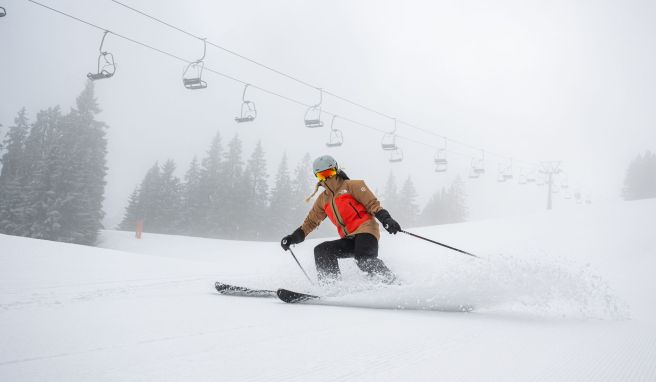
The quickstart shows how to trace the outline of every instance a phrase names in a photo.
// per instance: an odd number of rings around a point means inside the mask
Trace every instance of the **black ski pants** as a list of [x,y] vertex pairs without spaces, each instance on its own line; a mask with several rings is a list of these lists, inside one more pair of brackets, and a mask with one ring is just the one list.
[[363,233],[337,240],[324,242],[316,246],[314,250],[315,263],[320,281],[330,281],[340,277],[340,271],[338,263],[338,259],[343,258],[354,258],[358,267],[372,276],[377,274],[386,277],[392,273],[378,256],[378,240],[371,234],[367,233]]

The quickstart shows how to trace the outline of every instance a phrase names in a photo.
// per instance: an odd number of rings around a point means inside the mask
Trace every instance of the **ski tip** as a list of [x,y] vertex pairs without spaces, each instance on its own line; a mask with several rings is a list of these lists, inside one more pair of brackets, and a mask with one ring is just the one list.
[[279,299],[287,303],[297,303],[305,301],[320,298],[317,296],[296,292],[281,288],[276,291],[276,295],[277,295]]

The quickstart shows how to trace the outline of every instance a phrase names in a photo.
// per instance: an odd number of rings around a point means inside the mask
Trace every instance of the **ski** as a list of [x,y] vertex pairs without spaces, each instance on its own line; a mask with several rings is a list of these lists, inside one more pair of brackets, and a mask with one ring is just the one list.
[[215,288],[218,293],[225,295],[237,296],[258,297],[276,297],[276,290],[257,289],[253,289],[245,287],[232,285],[219,282],[215,282]]
[[300,303],[306,301],[316,300],[320,298],[319,296],[301,293],[285,289],[278,289],[276,293],[279,299],[287,303]]

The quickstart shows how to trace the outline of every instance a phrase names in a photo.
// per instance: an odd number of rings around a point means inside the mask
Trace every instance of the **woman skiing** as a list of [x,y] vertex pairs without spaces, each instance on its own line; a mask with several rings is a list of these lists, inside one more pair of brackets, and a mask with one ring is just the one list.
[[351,180],[339,167],[335,159],[327,154],[316,159],[313,163],[313,172],[318,181],[313,194],[305,200],[309,201],[316,193],[321,185],[325,190],[318,197],[301,226],[291,234],[284,237],[281,242],[282,249],[288,250],[291,245],[303,242],[308,234],[318,227],[327,216],[336,227],[341,239],[323,242],[314,248],[315,263],[320,283],[324,284],[332,283],[340,278],[338,258],[354,258],[358,267],[372,277],[386,283],[394,283],[395,276],[378,256],[378,240],[380,236],[379,225],[373,218],[374,215],[390,234],[395,234],[401,230],[400,226],[380,204],[375,196],[362,180]]

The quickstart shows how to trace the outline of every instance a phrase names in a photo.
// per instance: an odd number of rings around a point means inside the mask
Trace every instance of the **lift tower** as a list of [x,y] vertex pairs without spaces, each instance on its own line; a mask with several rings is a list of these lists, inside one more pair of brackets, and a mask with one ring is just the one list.
[[552,190],[554,179],[554,175],[561,173],[560,166],[560,161],[547,161],[541,163],[541,167],[540,172],[546,176],[547,180],[548,187],[547,188],[548,192],[547,203],[547,210],[552,210]]

